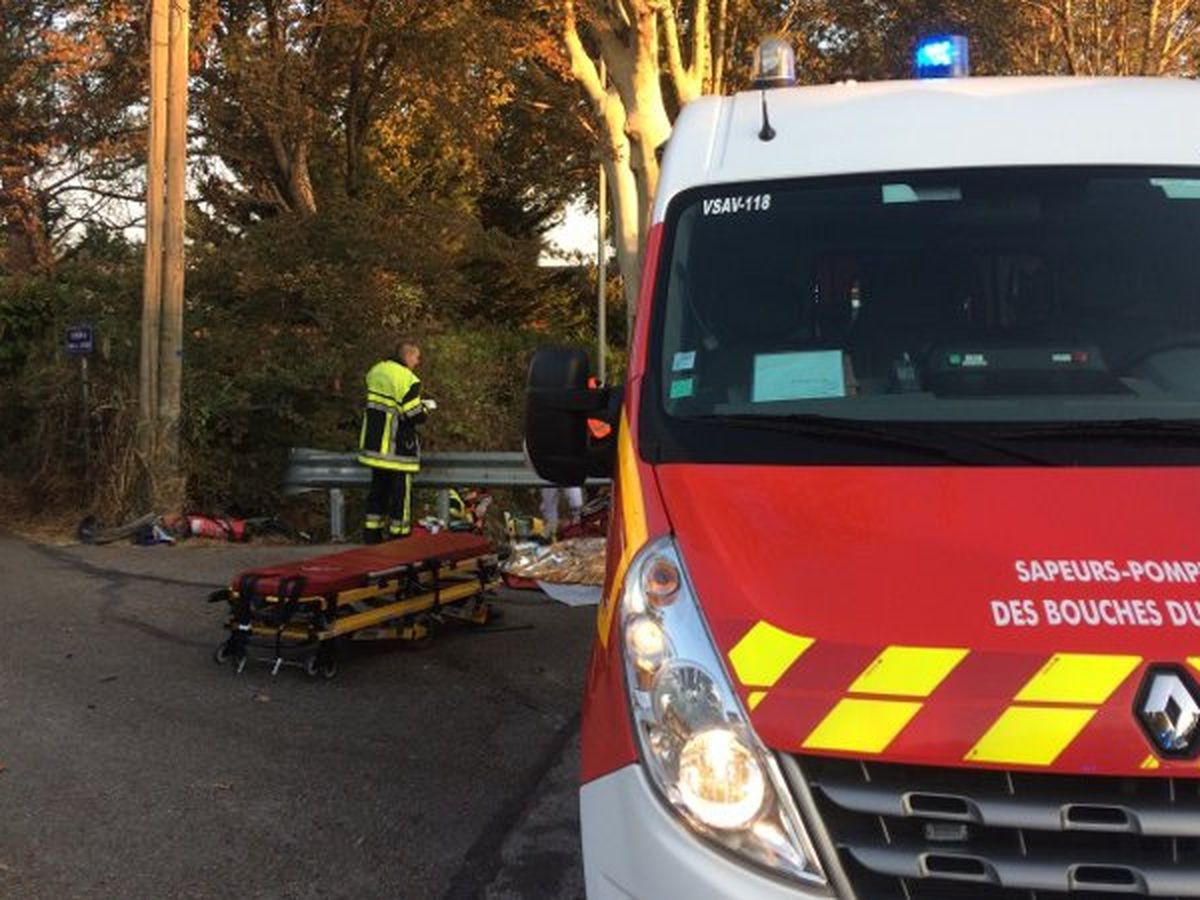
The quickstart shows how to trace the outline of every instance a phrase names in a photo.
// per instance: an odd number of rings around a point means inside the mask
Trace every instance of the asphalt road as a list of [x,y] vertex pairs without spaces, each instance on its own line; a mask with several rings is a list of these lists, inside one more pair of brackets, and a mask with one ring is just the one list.
[[250,667],[239,676],[213,662],[210,654],[221,638],[222,608],[204,602],[208,591],[249,566],[317,553],[321,548],[216,546],[145,547],[43,547],[0,537],[0,898],[141,897],[576,897],[582,894],[575,781],[578,753],[578,707],[595,610],[563,607],[536,594],[503,593],[498,602],[507,614],[495,631],[452,631],[421,651],[374,644],[351,645],[335,681],[311,680],[294,668],[272,677],[267,666]]

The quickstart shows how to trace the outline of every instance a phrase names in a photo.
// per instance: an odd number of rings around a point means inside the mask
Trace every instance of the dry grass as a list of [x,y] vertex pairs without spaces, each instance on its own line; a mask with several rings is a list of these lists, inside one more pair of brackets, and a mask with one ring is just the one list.
[[0,475],[0,527],[3,531],[36,543],[59,546],[76,542],[75,532],[80,521],[86,513],[76,509],[43,505],[31,502],[26,485],[16,485],[8,478]]

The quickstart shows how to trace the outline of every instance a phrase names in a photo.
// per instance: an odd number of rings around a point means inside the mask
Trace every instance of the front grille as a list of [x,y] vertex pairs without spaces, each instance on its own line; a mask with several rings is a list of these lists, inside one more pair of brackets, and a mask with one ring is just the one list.
[[1087,777],[909,766],[811,757],[795,757],[844,870],[861,900],[918,900],[968,897],[989,900],[1067,898],[1078,900],[1124,896],[1200,898],[1200,781],[1191,779]]

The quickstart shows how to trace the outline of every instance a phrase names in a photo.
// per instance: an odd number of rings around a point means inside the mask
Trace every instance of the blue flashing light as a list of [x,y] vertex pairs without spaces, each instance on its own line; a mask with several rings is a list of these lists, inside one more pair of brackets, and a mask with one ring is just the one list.
[[969,52],[967,39],[960,35],[949,35],[926,39],[918,45],[915,56],[916,74],[918,78],[950,78],[965,77],[969,75]]

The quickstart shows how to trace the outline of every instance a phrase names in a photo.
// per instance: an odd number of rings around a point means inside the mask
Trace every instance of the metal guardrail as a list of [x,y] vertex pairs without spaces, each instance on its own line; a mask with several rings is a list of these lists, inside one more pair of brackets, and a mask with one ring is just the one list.
[[[521,452],[484,451],[480,452],[438,452],[421,454],[421,468],[414,481],[417,486],[441,488],[464,486],[499,487],[542,487],[551,485],[535,473]],[[285,495],[318,489],[365,487],[371,483],[370,469],[358,463],[354,452],[329,451],[305,448],[292,448],[289,453],[289,462],[283,485]]]
[[[414,486],[439,489],[438,514],[442,520],[448,518],[448,489],[452,487],[547,487],[552,485],[534,472],[523,453],[512,451],[450,451],[421,454],[421,471],[414,478]],[[292,495],[314,490],[328,490],[330,498],[331,538],[336,541],[344,538],[344,490],[348,488],[367,488],[372,480],[369,468],[358,463],[354,452],[321,450],[308,448],[292,448],[283,482],[284,495]],[[603,484],[604,479],[588,483]]]

